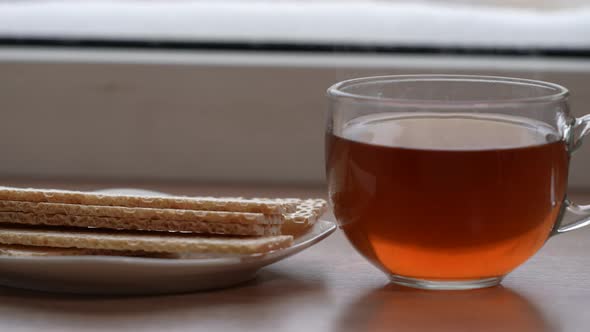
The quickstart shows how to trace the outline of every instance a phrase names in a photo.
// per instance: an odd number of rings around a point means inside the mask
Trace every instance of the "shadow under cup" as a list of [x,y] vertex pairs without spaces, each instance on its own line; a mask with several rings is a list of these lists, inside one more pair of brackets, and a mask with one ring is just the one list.
[[550,83],[506,78],[466,76],[392,76],[351,80],[339,83],[328,90],[331,103],[326,136],[326,165],[331,203],[340,226],[354,247],[366,258],[389,275],[392,281],[403,285],[431,289],[465,289],[492,286],[538,251],[553,232],[564,209],[574,119],[568,114],[567,89]]

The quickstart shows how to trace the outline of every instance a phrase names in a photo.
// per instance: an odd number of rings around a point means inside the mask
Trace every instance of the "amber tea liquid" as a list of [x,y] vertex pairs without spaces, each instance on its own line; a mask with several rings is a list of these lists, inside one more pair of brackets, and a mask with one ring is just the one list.
[[374,115],[355,119],[347,124],[340,133],[327,135],[327,169],[331,202],[341,227],[354,246],[373,263],[388,273],[411,278],[434,280],[461,280],[503,276],[532,256],[546,241],[556,221],[565,195],[569,159],[565,144],[554,129],[539,122],[522,118],[490,115],[441,116],[431,115]]

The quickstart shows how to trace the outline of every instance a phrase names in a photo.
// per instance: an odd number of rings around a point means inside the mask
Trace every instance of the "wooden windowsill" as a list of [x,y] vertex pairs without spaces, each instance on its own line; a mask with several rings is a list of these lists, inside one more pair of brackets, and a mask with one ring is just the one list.
[[[590,270],[589,243],[590,227],[552,239],[535,257],[508,276],[501,287],[472,292],[428,292],[408,290],[388,284],[387,277],[358,255],[339,231],[318,245],[293,257],[263,269],[257,279],[234,288],[202,293],[157,297],[115,298],[101,298],[47,294],[0,288],[0,330],[35,330],[76,331],[82,328],[105,329],[112,331],[134,330],[151,331],[240,331],[244,330],[267,331],[379,331],[407,330],[470,331],[552,331],[558,328],[563,331],[582,331],[590,324],[590,317],[584,313],[590,303]],[[156,184],[136,184],[75,183],[14,180],[2,184],[83,189],[132,186],[183,194],[278,196],[324,196],[325,189],[281,186],[272,187],[251,185],[231,186],[162,183]],[[590,194],[575,194],[574,199],[590,201]]]

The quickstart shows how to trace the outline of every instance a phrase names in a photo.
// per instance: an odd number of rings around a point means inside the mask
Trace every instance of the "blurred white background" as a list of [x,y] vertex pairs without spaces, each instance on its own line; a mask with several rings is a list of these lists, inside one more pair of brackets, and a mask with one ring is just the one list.
[[[30,1],[0,1],[0,107],[3,116],[0,122],[0,178],[41,178],[119,180],[171,180],[219,183],[230,182],[320,184],[324,182],[323,159],[323,125],[327,104],[323,94],[328,86],[342,79],[372,75],[426,73],[482,74],[534,78],[562,84],[571,89],[574,114],[590,113],[590,5],[585,1],[482,0],[380,1],[357,0],[211,1]],[[590,189],[590,148],[584,148],[575,155],[571,186]]]

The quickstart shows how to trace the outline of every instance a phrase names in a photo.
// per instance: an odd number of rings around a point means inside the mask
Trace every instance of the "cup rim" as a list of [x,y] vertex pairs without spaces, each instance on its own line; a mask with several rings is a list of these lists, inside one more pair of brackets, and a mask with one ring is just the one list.
[[[565,100],[569,95],[568,89],[558,84],[537,80],[499,76],[469,75],[427,74],[418,74],[414,75],[392,75],[363,77],[346,80],[336,83],[327,89],[327,97],[338,100],[342,99],[360,103],[412,107],[432,107],[436,108],[455,107],[463,108],[468,107],[484,108],[489,107],[503,107],[516,106],[525,104],[548,103]],[[553,93],[535,97],[528,97],[502,98],[489,100],[477,99],[461,100],[405,98],[387,97],[381,97],[352,93],[344,91],[345,88],[365,83],[380,83],[397,82],[410,81],[451,81],[501,83],[523,85],[553,90]]]

